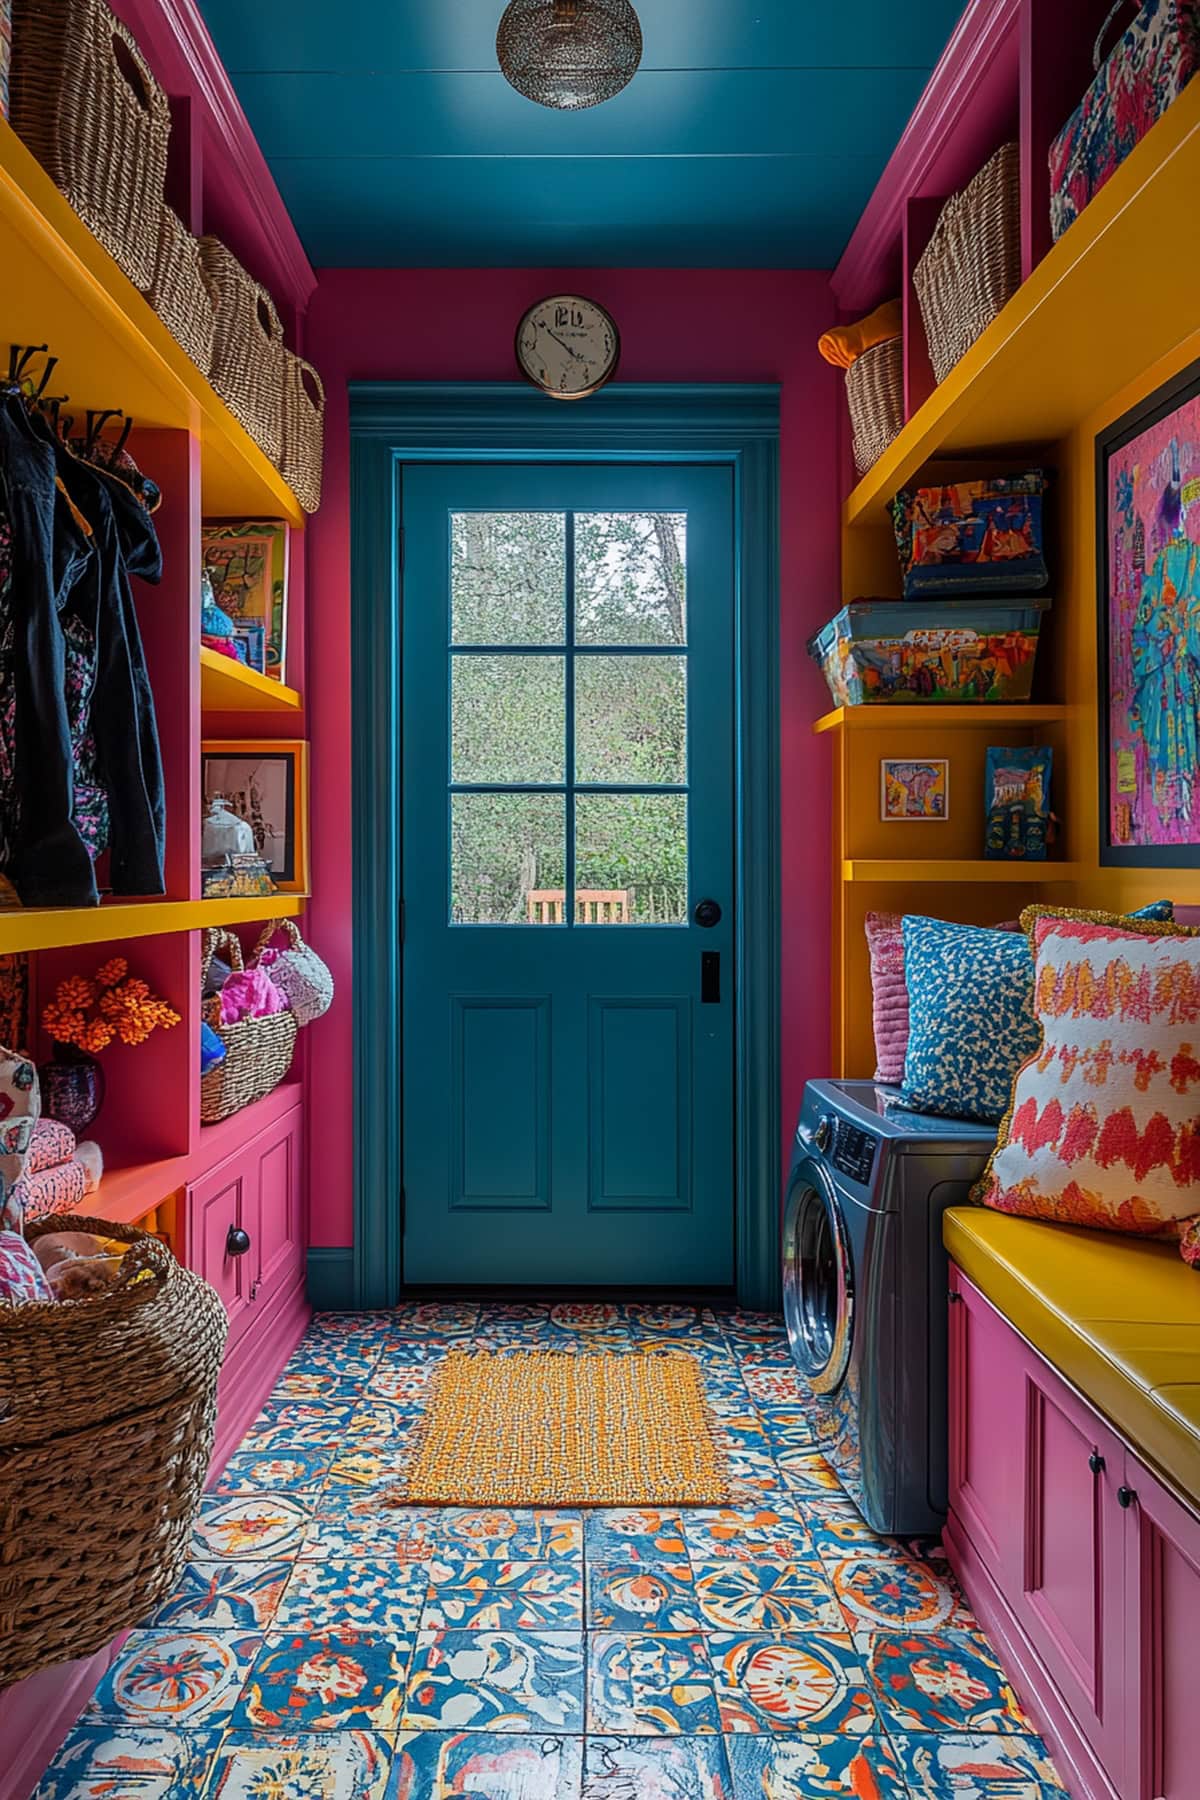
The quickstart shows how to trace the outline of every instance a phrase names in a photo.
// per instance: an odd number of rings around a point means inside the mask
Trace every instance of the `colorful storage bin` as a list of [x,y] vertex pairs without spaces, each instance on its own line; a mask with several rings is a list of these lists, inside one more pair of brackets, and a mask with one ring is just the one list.
[[905,599],[1000,592],[1009,594],[1033,592],[1047,585],[1048,573],[1043,550],[1042,499],[1046,483],[1041,470],[900,492],[891,503]]
[[1083,99],[1052,144],[1049,155],[1052,233],[1058,239],[1200,68],[1200,0],[1147,0],[1108,58],[1101,64],[1102,33],[1096,47],[1097,74]]
[[866,600],[849,603],[809,644],[809,653],[821,665],[835,705],[1021,702],[1030,698],[1041,619],[1050,606],[1049,599],[987,599],[923,603]]

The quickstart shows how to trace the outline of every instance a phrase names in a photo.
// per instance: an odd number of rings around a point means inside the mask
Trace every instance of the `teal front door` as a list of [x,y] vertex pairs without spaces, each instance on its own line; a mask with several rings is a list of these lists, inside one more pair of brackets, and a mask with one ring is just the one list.
[[403,1052],[404,1282],[411,1284],[726,1287],[734,1283],[734,647],[732,474],[725,468],[692,466],[412,465],[403,470]]

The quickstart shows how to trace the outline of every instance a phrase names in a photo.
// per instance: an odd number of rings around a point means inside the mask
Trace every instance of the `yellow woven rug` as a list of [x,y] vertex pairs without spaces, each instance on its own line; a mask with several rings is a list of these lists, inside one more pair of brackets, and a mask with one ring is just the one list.
[[387,1499],[397,1505],[529,1506],[721,1505],[731,1498],[724,1454],[715,1439],[705,1400],[702,1370],[694,1359],[684,1356],[453,1351],[440,1363],[427,1401],[423,1431],[407,1474]]

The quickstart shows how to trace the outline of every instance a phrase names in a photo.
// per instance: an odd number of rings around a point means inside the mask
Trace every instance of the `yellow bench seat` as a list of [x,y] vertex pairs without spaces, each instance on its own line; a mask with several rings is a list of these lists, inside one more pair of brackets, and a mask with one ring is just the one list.
[[950,1209],[944,1216],[944,1241],[954,1263],[1012,1325],[1070,1383],[1106,1417],[1130,1446],[1186,1499],[1200,1505],[1200,1270],[1185,1265],[1175,1245],[1009,1216],[972,1205]]

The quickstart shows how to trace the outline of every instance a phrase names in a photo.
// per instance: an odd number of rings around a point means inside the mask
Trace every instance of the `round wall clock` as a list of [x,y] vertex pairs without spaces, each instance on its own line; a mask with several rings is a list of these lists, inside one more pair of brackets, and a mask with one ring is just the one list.
[[581,399],[599,390],[616,372],[620,351],[619,335],[611,315],[598,303],[577,295],[556,295],[538,302],[524,314],[516,333],[516,356],[519,367],[528,380],[550,396],[563,400]]

